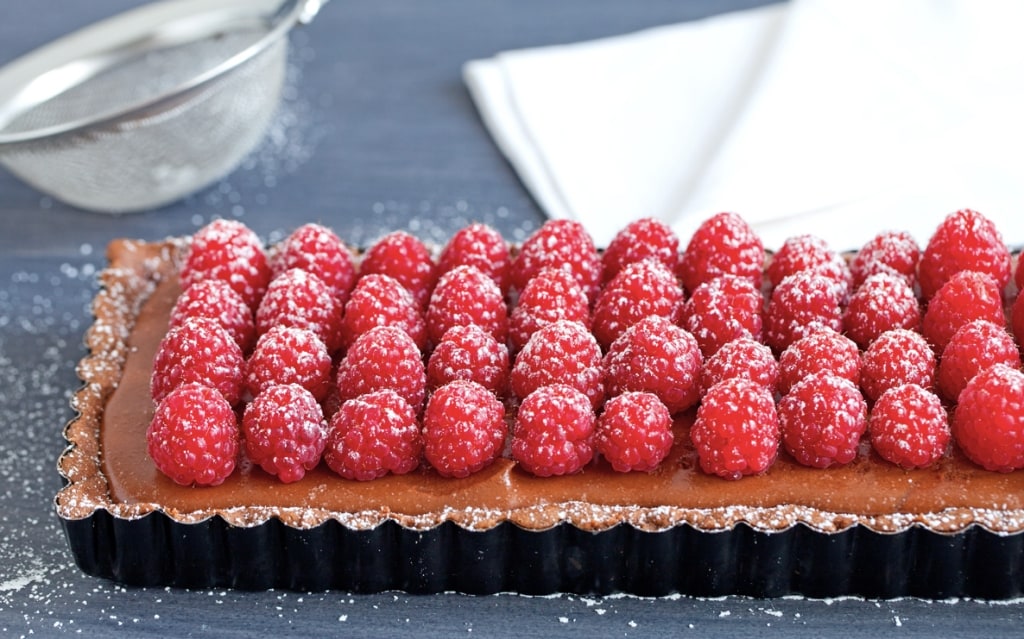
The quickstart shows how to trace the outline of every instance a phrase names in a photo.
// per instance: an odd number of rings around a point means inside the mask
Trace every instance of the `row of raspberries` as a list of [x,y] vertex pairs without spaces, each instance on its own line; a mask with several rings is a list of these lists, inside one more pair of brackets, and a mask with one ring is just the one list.
[[[1024,283],[1024,267],[1017,266],[1011,286],[1011,255],[991,222],[976,211],[962,210],[945,217],[923,251],[906,232],[882,232],[848,259],[814,236],[793,236],[767,260],[762,242],[739,215],[724,212],[705,220],[684,249],[672,229],[648,217],[627,224],[602,253],[579,223],[549,220],[516,249],[483,223],[466,226],[436,253],[409,233],[391,232],[357,256],[329,228],[309,223],[267,251],[255,233],[237,221],[215,220],[195,234],[179,275],[182,289],[155,359],[151,387],[157,407],[147,435],[149,452],[158,467],[179,484],[216,485],[229,476],[242,454],[284,482],[297,481],[321,461],[342,477],[363,481],[428,465],[445,477],[468,477],[504,454],[538,477],[575,473],[600,455],[617,471],[652,471],[662,463],[679,437],[689,437],[704,472],[732,479],[767,471],[781,451],[812,468],[852,462],[867,441],[878,456],[907,469],[927,466],[948,455],[954,440],[966,456],[986,469],[1005,472],[1024,466],[1024,378],[1018,346],[1024,337],[1024,296],[1008,297]],[[691,429],[673,428],[677,417],[696,411]]]

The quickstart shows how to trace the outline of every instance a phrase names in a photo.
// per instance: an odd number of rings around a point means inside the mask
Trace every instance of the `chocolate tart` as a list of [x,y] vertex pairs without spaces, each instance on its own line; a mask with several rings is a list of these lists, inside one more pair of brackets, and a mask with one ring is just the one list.
[[607,593],[776,596],[959,597],[1009,598],[1024,595],[1024,471],[1005,474],[983,471],[954,450],[933,468],[906,472],[879,459],[866,446],[853,464],[825,470],[802,467],[783,453],[767,474],[731,482],[700,472],[687,433],[692,414],[676,419],[676,445],[669,458],[653,473],[616,473],[601,459],[569,477],[535,478],[505,459],[463,480],[441,478],[429,469],[367,482],[342,480],[322,464],[297,483],[283,484],[258,468],[243,466],[216,488],[178,487],[157,470],[146,453],[145,432],[154,409],[148,391],[151,362],[179,289],[177,274],[188,240],[112,241],[94,307],[95,321],[85,337],[89,352],[77,370],[84,383],[72,400],[78,415],[64,430],[68,445],[58,463],[65,484],[54,500],[76,562],[86,573],[132,585],[264,589],[494,593]]

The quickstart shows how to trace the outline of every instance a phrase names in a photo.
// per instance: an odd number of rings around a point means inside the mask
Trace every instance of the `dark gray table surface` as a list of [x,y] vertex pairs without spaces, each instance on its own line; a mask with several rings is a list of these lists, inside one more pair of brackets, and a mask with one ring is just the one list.
[[[577,41],[759,4],[762,0],[526,1],[334,0],[314,23],[293,34],[289,90],[267,141],[234,174],[183,202],[155,211],[120,218],[84,213],[55,202],[0,170],[0,478],[0,633],[11,636],[92,635],[115,631],[154,636],[282,634],[466,636],[591,634],[614,636],[681,634],[819,636],[828,632],[871,637],[887,631],[902,636],[1022,634],[1024,609],[1020,602],[947,601],[779,600],[555,596],[551,597],[378,594],[206,591],[128,588],[84,575],[74,566],[51,502],[61,483],[54,466],[63,447],[62,426],[73,416],[67,400],[77,384],[75,364],[83,354],[82,335],[91,320],[89,307],[109,239],[122,236],[152,239],[189,233],[216,216],[240,218],[269,241],[308,220],[326,223],[352,244],[365,244],[389,229],[405,229],[439,242],[470,220],[489,222],[513,239],[522,239],[545,219],[482,127],[459,76],[462,62],[512,48]],[[80,25],[140,3],[132,0],[40,0],[30,3],[5,3],[0,22],[0,62],[4,62]]]

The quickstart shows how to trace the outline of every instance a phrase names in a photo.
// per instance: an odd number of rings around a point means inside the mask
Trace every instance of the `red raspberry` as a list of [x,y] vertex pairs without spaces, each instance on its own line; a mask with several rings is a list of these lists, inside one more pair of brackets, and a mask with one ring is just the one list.
[[173,328],[182,324],[186,317],[202,317],[215,320],[228,331],[244,353],[248,353],[252,348],[256,340],[256,332],[253,312],[238,293],[233,290],[226,281],[210,279],[197,282],[191,285],[180,294],[171,313],[169,327]]
[[726,343],[741,337],[751,337],[759,341],[762,335],[764,299],[760,291],[748,279],[730,275],[724,275],[703,283],[693,290],[692,296],[684,304],[682,326],[696,337],[705,358],[711,356]]
[[401,231],[396,231],[382,237],[371,245],[364,255],[360,267],[361,275],[376,273],[387,275],[399,281],[410,293],[417,302],[420,308],[425,308],[429,300],[438,276],[437,267],[429,250],[423,242],[408,233]]
[[409,335],[397,327],[375,327],[358,337],[339,364],[337,374],[337,388],[341,402],[381,389],[391,389],[407,400],[417,413],[422,407],[425,396],[426,378],[425,368],[420,352]]
[[246,366],[246,386],[251,396],[255,397],[271,386],[283,384],[297,384],[312,394],[317,401],[325,400],[331,389],[332,359],[325,345],[316,335],[307,329],[284,326],[275,326],[261,336]]
[[227,331],[214,320],[203,318],[187,318],[182,324],[169,330],[161,342],[154,359],[151,378],[151,395],[154,402],[159,402],[178,386],[192,382],[203,384],[219,391],[231,405],[237,404],[242,396],[243,383],[244,358],[238,345]]
[[842,332],[842,314],[834,282],[809,270],[785,277],[773,290],[765,318],[764,331],[764,342],[779,354],[793,342],[823,328],[829,328],[837,332]]
[[856,254],[851,261],[850,266],[854,289],[858,288],[872,275],[883,273],[901,277],[912,290],[917,280],[916,274],[918,262],[920,258],[920,247],[908,232],[886,231],[877,235],[866,243]]
[[915,384],[927,390],[933,390],[936,372],[936,356],[927,341],[918,333],[905,329],[896,329],[882,334],[867,348],[862,357],[861,380],[861,388],[868,399],[875,401],[888,389],[907,384]]
[[1012,308],[1011,323],[1012,330],[1019,346],[1024,345],[1024,288],[1018,294]]
[[937,353],[941,353],[955,332],[962,326],[974,320],[985,320],[998,324],[1004,324],[1005,320],[1001,291],[989,275],[972,271],[961,271],[951,276],[934,295],[929,302],[925,311],[922,322],[922,333]]
[[195,383],[187,383],[171,391],[158,405],[146,433],[148,454],[160,471],[178,484],[185,485],[215,486],[220,484],[234,471],[239,449],[239,432],[236,415],[231,405],[215,389]]
[[652,315],[664,316],[675,324],[681,319],[684,300],[684,293],[672,272],[656,260],[649,259],[626,266],[610,281],[597,298],[593,313],[592,330],[599,343],[606,348],[629,327],[645,317]]
[[814,374],[797,383],[779,402],[778,409],[783,446],[801,464],[817,468],[823,468],[850,463],[857,456],[859,442],[866,429],[867,421],[867,405],[859,390],[849,380],[827,373]]
[[798,340],[792,344],[779,356],[779,391],[785,395],[799,381],[814,373],[827,372],[850,381],[856,386],[860,384],[861,368],[861,357],[858,347],[852,340],[829,329],[823,329]]
[[475,382],[464,380],[457,380],[435,390],[428,402],[423,418],[424,456],[441,476],[462,478],[478,471],[489,465],[500,455],[505,443],[507,432],[504,407],[492,392]]
[[195,233],[180,274],[183,289],[203,279],[218,279],[228,282],[250,307],[254,309],[266,289],[271,277],[271,270],[262,243],[253,231],[240,222],[229,220],[219,219],[210,223]]
[[342,310],[330,289],[318,277],[300,269],[291,269],[273,279],[256,311],[256,325],[258,334],[262,335],[274,326],[281,325],[308,329],[315,333],[324,343],[330,352],[334,352],[340,346]]
[[474,325],[452,327],[448,330],[430,355],[427,367],[428,386],[436,388],[458,379],[475,381],[496,394],[503,394],[507,388],[510,372],[510,360],[507,347],[497,341],[483,329]]
[[418,467],[423,444],[419,423],[414,410],[400,395],[389,389],[380,389],[343,402],[330,421],[323,459],[330,469],[346,479],[368,481],[393,473],[397,475],[409,473]]
[[921,321],[921,309],[913,291],[902,276],[885,273],[878,273],[868,278],[853,294],[843,315],[843,325],[847,335],[862,348],[865,348],[879,336],[886,331],[898,328],[917,329]]
[[360,277],[344,308],[341,325],[342,347],[346,348],[352,344],[359,335],[376,326],[396,326],[408,333],[421,351],[427,348],[427,338],[425,318],[419,306],[407,289],[392,277],[381,274],[371,274]]
[[579,323],[560,320],[540,329],[533,335],[516,358],[512,368],[510,380],[511,389],[517,397],[524,398],[541,387],[557,383],[568,385],[584,393],[595,410],[604,402],[604,371],[602,363],[602,352],[595,338]]
[[339,305],[344,305],[356,281],[356,270],[351,252],[333,231],[319,224],[309,223],[297,228],[280,244],[271,264],[275,277],[293,268],[299,268],[315,275],[331,289]]
[[742,337],[727,343],[705,361],[701,374],[701,389],[702,395],[714,385],[727,379],[742,378],[757,383],[773,393],[777,388],[779,376],[779,365],[769,347],[748,337]]
[[964,209],[949,215],[940,224],[926,246],[919,264],[919,281],[923,297],[930,300],[956,272],[973,271],[987,274],[993,279],[998,289],[1002,290],[1010,279],[1010,255],[1001,235],[993,223],[980,213],[969,209]]
[[1016,266],[1014,272],[1014,282],[1018,289],[1019,290],[1024,290],[1024,262],[1018,254]]
[[673,443],[672,418],[667,408],[654,394],[642,392],[628,392],[615,397],[606,404],[596,423],[596,448],[617,472],[642,471],[647,472],[656,468],[670,452]]
[[853,278],[846,261],[821,238],[811,235],[799,235],[788,238],[772,259],[766,270],[771,286],[777,286],[788,276],[798,273],[808,271],[827,278],[833,285],[839,301],[843,304],[848,299],[853,287]]
[[561,269],[547,268],[531,279],[520,293],[516,304],[510,313],[510,341],[514,352],[518,352],[526,343],[532,334],[542,327],[559,320],[576,321],[589,330],[591,323],[589,303],[586,294],[570,272]]
[[692,236],[679,264],[679,277],[687,291],[693,292],[701,284],[722,275],[734,275],[749,279],[756,289],[760,291],[765,258],[763,243],[746,221],[736,213],[722,212],[714,215],[702,223]]
[[627,265],[647,259],[654,259],[663,264],[670,272],[675,273],[680,259],[678,238],[672,229],[662,222],[653,218],[639,218],[629,223],[615,235],[602,255],[603,280],[606,284]]
[[319,464],[327,440],[327,424],[320,406],[312,394],[300,386],[293,384],[269,386],[246,406],[242,420],[245,448],[249,458],[267,472],[276,476],[282,483],[291,483],[302,479],[307,471]]
[[990,471],[1008,472],[1024,467],[1024,373],[1008,366],[997,364],[975,376],[960,394],[958,404],[953,413],[952,429],[955,440],[968,458]]
[[662,316],[649,316],[631,327],[611,345],[604,359],[608,397],[612,397],[628,391],[644,391],[651,392],[658,396],[672,413],[682,412],[694,405],[700,398],[700,377],[702,358],[696,339],[689,333]]
[[507,307],[500,290],[493,280],[473,266],[460,266],[444,274],[439,281],[430,300],[426,315],[426,326],[429,340],[436,344],[451,327],[472,324],[481,327],[503,344],[507,340],[509,324]]
[[522,292],[528,281],[547,268],[563,268],[571,272],[592,303],[596,299],[602,280],[602,262],[591,237],[579,222],[567,220],[549,220],[525,240],[512,264],[511,279],[513,287]]
[[1016,368],[1021,368],[1021,359],[1017,345],[1004,327],[985,320],[977,320],[964,325],[955,333],[943,351],[939,361],[937,376],[937,383],[940,394],[949,401],[955,403],[960,394],[970,379],[980,372],[996,364],[1003,364]]
[[508,293],[511,281],[511,258],[509,246],[498,231],[485,224],[475,223],[464,227],[455,233],[442,250],[438,262],[438,272],[442,274],[464,265],[474,266],[496,283],[503,295]]
[[596,418],[590,402],[584,394],[572,387],[562,384],[555,384],[537,389],[523,400],[516,417],[511,448],[513,457],[528,473],[543,477],[576,473],[593,459]]
[[872,447],[884,459],[905,469],[923,468],[932,464],[945,454],[951,435],[946,411],[938,397],[933,393],[915,384],[907,384],[887,390],[877,401],[872,409],[869,420],[869,430]]
[[722,382],[709,389],[697,411],[697,416],[691,431],[691,437],[696,449],[700,466],[704,472],[732,480],[740,479],[743,475],[754,475],[764,473],[777,459],[780,436],[779,418],[772,393],[763,386],[745,379],[734,378]]

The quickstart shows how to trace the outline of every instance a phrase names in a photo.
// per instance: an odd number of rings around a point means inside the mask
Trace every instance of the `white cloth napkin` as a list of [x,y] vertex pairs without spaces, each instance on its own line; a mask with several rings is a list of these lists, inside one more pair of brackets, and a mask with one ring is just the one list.
[[630,219],[651,215],[668,222],[685,241],[700,222],[717,211],[736,211],[753,225],[769,248],[777,248],[790,234],[815,233],[838,249],[856,248],[883,229],[909,230],[923,245],[945,215],[960,208],[975,208],[996,222],[1008,244],[1024,245],[1024,39],[1018,35],[1024,20],[1024,3],[1008,0],[797,0],[781,4],[589,42],[507,52],[465,64],[463,75],[487,128],[548,216],[581,220],[601,246]]

